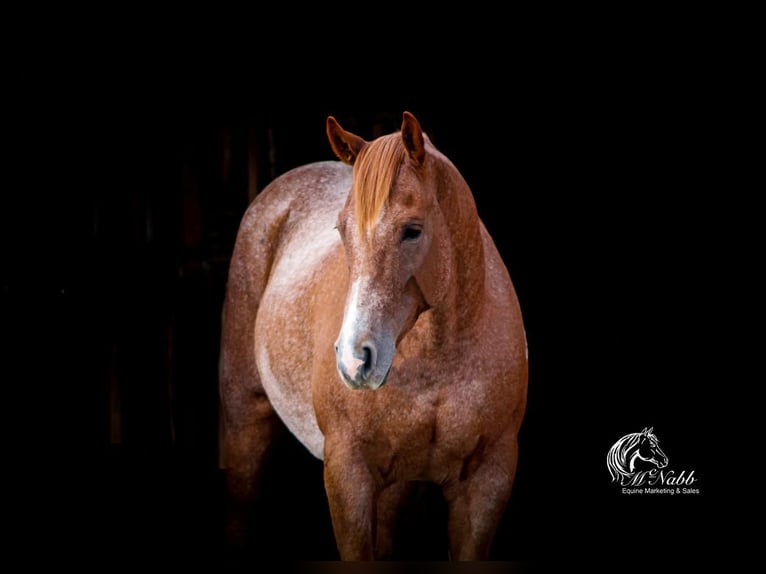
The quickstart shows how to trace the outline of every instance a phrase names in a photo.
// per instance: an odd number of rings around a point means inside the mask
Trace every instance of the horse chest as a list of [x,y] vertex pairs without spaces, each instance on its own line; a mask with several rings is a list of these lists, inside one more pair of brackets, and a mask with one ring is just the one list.
[[473,396],[469,401],[464,393],[448,387],[434,387],[419,394],[405,393],[395,399],[393,389],[388,398],[379,390],[381,401],[371,405],[366,416],[360,419],[366,422],[356,425],[355,434],[364,451],[369,465],[375,468],[387,479],[426,480],[442,482],[458,474],[465,460],[471,456],[484,438],[480,410],[477,406],[478,392],[474,389]]

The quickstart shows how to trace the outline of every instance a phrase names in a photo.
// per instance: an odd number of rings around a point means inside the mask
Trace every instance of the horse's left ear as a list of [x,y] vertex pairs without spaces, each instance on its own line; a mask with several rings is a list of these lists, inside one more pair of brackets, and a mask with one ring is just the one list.
[[404,145],[410,158],[416,166],[422,165],[425,155],[424,139],[421,127],[417,119],[409,112],[406,111],[403,114],[403,120],[401,128],[401,133]]

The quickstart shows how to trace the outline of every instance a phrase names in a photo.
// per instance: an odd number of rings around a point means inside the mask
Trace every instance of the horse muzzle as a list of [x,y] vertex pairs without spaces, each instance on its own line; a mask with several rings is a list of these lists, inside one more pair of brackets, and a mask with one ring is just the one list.
[[337,370],[343,383],[351,390],[373,390],[379,388],[387,381],[390,365],[381,370],[380,358],[377,347],[373,342],[369,341],[353,347],[347,345],[335,344]]

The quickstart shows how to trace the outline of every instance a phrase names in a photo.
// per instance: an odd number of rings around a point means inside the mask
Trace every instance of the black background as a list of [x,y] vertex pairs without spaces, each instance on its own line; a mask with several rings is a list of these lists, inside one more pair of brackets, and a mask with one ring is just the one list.
[[[686,557],[721,550],[713,520],[722,497],[710,451],[716,434],[710,423],[723,370],[720,291],[730,274],[722,240],[720,115],[708,70],[715,62],[710,52],[690,56],[683,45],[667,50],[516,50],[485,73],[469,66],[433,70],[428,82],[387,81],[401,62],[376,68],[375,81],[354,82],[334,59],[279,69],[286,81],[254,62],[249,68],[187,48],[162,52],[162,57],[122,55],[100,76],[97,66],[70,70],[52,54],[44,87],[20,123],[10,207],[5,213],[3,300],[11,387],[24,397],[6,403],[12,428],[34,445],[17,453],[20,496],[19,531],[37,541],[36,550],[55,558],[118,564],[160,560],[182,564],[221,560],[224,492],[217,461],[217,367],[220,312],[228,263],[239,219],[248,204],[248,186],[261,189],[275,176],[306,162],[333,158],[323,130],[327,114],[367,139],[399,128],[403,109],[414,113],[436,146],[454,162],[473,189],[479,212],[510,270],[525,318],[530,354],[529,404],[521,435],[519,467],[513,497],[493,548],[492,559],[542,561],[569,556],[599,558],[666,537],[665,551]],[[287,434],[275,458],[252,558],[323,560],[337,558],[321,481],[322,467]],[[695,471],[699,496],[623,496],[610,481],[605,455],[617,438],[653,426],[673,469]],[[415,558],[442,558],[442,506],[426,497],[431,512],[415,513],[408,530],[408,550]],[[248,175],[248,153],[258,172]]]

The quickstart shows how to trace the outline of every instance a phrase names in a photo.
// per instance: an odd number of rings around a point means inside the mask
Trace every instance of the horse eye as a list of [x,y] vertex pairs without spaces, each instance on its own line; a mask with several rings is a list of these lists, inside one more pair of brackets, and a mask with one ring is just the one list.
[[420,237],[422,233],[422,229],[418,226],[408,225],[403,229],[402,236],[402,241],[415,241]]

